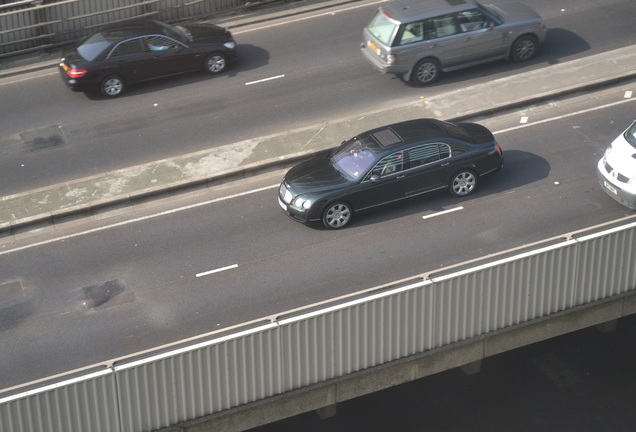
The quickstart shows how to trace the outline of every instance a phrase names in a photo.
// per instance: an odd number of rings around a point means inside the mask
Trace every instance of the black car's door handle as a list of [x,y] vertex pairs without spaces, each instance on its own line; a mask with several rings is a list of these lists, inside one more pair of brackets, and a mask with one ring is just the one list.
[[450,162],[447,162],[442,164],[439,166],[443,166],[442,167],[450,165]]
[[404,175],[396,176],[396,179],[400,179],[405,178],[405,175],[403,174]]

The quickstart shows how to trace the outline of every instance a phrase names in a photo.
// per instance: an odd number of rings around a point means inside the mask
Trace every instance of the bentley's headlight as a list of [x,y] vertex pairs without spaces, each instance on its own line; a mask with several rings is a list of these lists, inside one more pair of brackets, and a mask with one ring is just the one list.
[[294,201],[294,206],[301,209],[306,210],[310,208],[312,204],[313,203],[309,200],[305,198],[298,196]]

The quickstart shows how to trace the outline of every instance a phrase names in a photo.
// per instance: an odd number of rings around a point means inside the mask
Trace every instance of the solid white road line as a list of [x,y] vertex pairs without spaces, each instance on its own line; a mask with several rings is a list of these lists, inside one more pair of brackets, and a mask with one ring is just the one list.
[[229,266],[228,266],[200,273],[196,274],[197,278],[224,271],[236,268],[238,267],[238,264],[234,264]]
[[283,75],[279,75],[268,78],[263,79],[249,82],[246,82],[245,85],[250,85],[264,82],[281,78],[285,77],[284,73]]
[[423,219],[427,219],[442,215],[461,210],[465,209],[464,208],[463,206],[459,206],[459,207],[454,208],[443,211],[442,211],[428,215],[422,216]]

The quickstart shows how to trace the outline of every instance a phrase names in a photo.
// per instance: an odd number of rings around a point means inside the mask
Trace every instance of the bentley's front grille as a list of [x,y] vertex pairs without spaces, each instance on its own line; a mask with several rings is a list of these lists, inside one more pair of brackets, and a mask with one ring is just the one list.
[[286,204],[290,204],[292,200],[293,196],[291,192],[287,189],[283,182],[281,184],[279,190],[279,195],[282,201],[286,203]]

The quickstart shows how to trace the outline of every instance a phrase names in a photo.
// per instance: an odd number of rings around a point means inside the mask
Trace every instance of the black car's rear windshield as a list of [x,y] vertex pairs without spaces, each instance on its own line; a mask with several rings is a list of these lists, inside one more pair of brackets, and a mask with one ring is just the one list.
[[105,50],[110,46],[111,42],[105,39],[104,35],[101,33],[96,33],[84,41],[77,49],[78,53],[87,61],[91,61],[95,59]]
[[487,129],[479,124],[466,122],[467,123],[452,123],[436,120],[437,125],[442,129],[447,136],[469,143],[476,144],[485,144],[493,141],[494,138],[491,132]]
[[442,130],[445,135],[458,139],[465,141],[471,142],[472,140],[470,135],[466,131],[463,127],[457,124],[437,120],[435,122],[440,129]]

